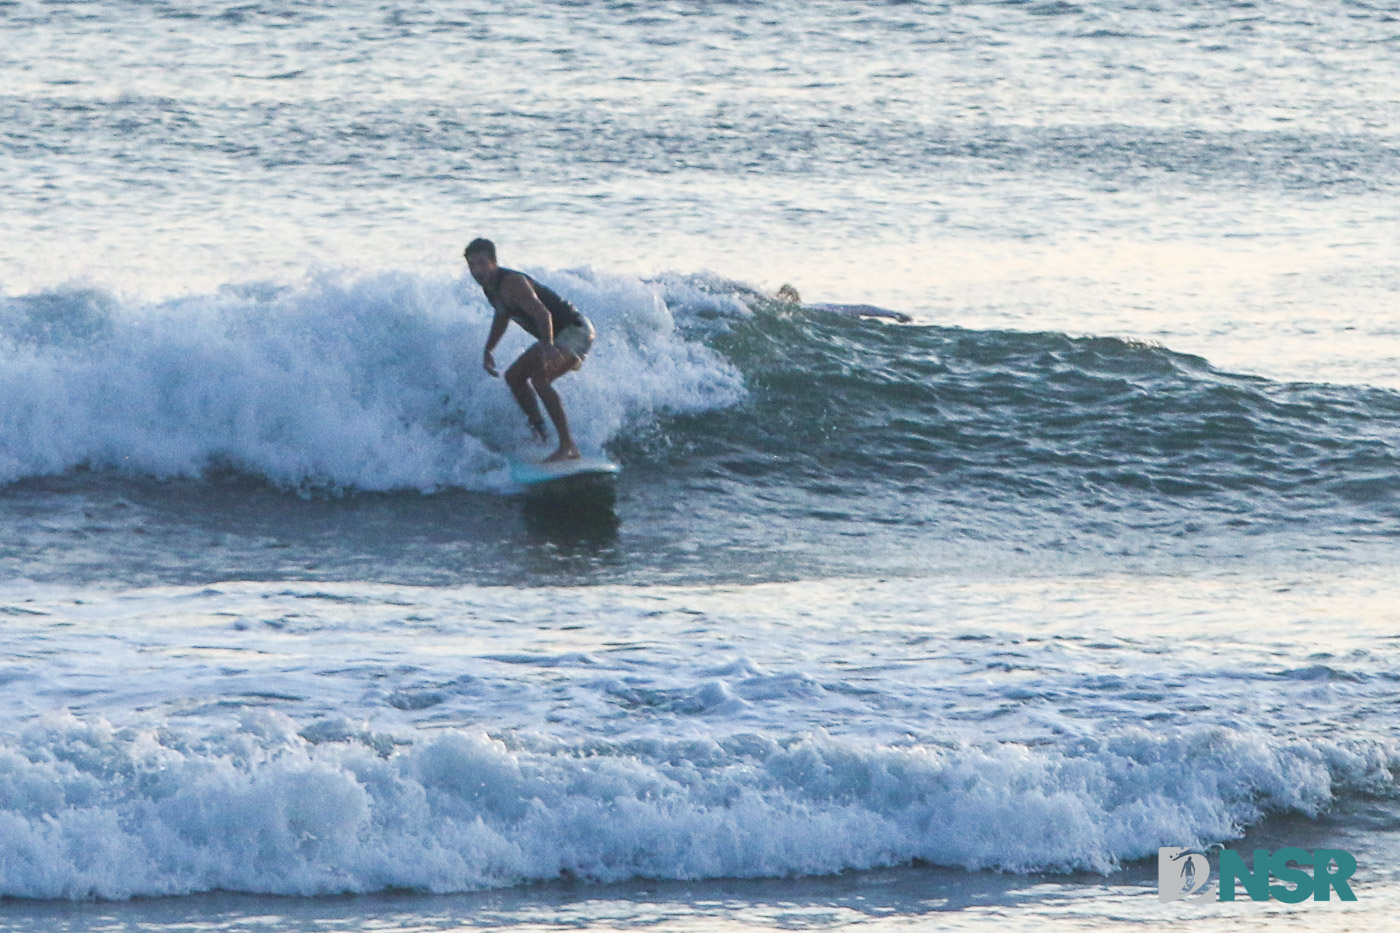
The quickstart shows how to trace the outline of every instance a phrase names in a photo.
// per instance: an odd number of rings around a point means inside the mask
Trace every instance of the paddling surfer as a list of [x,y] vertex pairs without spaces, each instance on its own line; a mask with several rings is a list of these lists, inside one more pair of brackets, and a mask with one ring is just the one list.
[[593,326],[574,306],[526,274],[498,266],[495,245],[488,239],[476,238],[463,251],[472,275],[482,288],[495,313],[483,354],[483,367],[492,377],[498,375],[492,352],[513,320],[538,340],[505,371],[504,378],[528,420],[533,434],[541,441],[548,440],[538,403],[542,402],[558,434],[559,446],[544,462],[555,462],[580,458],[580,452],[573,440],[560,397],[551,384],[564,374],[580,369],[596,335]]

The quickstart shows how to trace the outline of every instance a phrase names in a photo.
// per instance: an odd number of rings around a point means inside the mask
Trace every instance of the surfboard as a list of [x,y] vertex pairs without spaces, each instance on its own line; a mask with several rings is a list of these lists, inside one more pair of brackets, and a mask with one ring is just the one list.
[[527,487],[538,487],[572,479],[606,477],[618,474],[621,467],[604,458],[586,456],[578,459],[546,463],[510,457],[509,466],[511,479],[517,484]]

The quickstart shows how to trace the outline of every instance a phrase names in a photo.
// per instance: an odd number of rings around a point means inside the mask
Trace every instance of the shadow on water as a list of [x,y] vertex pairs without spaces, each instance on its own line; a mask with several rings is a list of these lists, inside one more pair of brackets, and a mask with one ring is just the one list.
[[528,534],[535,542],[546,543],[570,550],[612,546],[616,543],[621,522],[616,512],[616,481],[610,476],[579,476],[550,483],[542,488],[531,489],[520,496],[522,517]]

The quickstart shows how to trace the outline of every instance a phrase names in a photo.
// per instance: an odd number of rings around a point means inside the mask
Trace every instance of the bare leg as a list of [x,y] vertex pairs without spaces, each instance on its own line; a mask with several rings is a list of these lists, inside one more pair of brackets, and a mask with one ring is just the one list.
[[580,458],[580,452],[572,437],[567,418],[558,393],[552,386],[552,382],[560,376],[569,371],[575,358],[565,350],[563,360],[559,366],[539,372],[531,378],[531,384],[549,415],[559,437],[559,445],[555,452],[546,458],[545,462],[555,462]]
[[559,446],[544,462],[554,462],[579,458],[580,453],[572,437],[568,422],[558,393],[552,386],[553,381],[571,370],[577,359],[571,352],[562,350],[558,359],[550,366],[544,362],[540,347],[536,345],[525,352],[507,370],[505,378],[520,407],[527,416],[537,437],[544,439],[539,402],[543,403],[559,437]]
[[537,439],[542,442],[546,440],[543,428],[543,420],[534,390],[531,385],[531,376],[539,366],[538,353],[532,348],[515,361],[507,370],[504,377],[519,406],[525,414]]

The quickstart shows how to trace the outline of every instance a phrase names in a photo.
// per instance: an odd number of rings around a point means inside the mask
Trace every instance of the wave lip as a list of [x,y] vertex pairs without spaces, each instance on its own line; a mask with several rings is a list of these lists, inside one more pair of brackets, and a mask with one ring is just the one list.
[[68,717],[49,720],[0,745],[0,837],[8,857],[0,865],[0,896],[35,898],[123,898],[216,890],[299,895],[403,889],[450,892],[507,886],[566,876],[600,881],[815,875],[920,861],[971,870],[1110,872],[1122,861],[1147,857],[1160,845],[1198,846],[1230,839],[1271,810],[1316,814],[1342,793],[1394,794],[1395,750],[1375,743],[1284,742],[1216,727],[1160,737],[1136,730],[1061,746],[887,746],[814,735],[778,738],[752,734],[573,745],[529,736],[493,737],[480,732],[446,731],[401,748],[353,727],[304,730],[277,714],[262,712],[228,735],[205,737],[111,727]]

